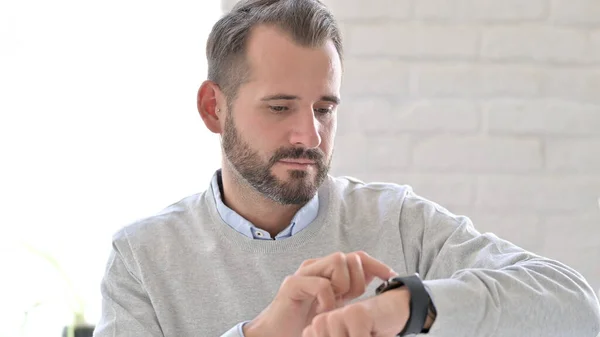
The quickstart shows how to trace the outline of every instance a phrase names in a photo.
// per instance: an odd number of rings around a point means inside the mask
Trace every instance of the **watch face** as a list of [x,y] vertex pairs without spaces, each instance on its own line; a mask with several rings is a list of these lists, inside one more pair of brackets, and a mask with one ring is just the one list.
[[416,273],[411,275],[403,277],[398,276],[390,278],[390,279],[384,282],[379,286],[376,289],[375,293],[378,295],[383,292],[400,287],[406,284],[404,280],[408,281],[409,280],[415,279],[420,280],[420,277],[418,273]]
[[377,287],[376,291],[376,295],[389,290],[394,289],[404,284],[400,281],[395,278],[390,278],[389,280],[385,281],[379,286]]
[[377,287],[375,291],[376,295],[378,295],[388,288],[389,282],[390,281],[384,281],[382,284]]

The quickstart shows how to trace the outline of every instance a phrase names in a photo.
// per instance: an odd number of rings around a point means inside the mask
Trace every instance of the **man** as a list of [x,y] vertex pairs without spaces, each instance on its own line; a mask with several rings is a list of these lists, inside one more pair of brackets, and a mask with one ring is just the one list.
[[198,109],[207,129],[222,136],[223,162],[206,191],[178,202],[157,215],[126,227],[115,235],[112,252],[102,284],[103,310],[94,336],[241,336],[354,337],[420,334],[434,336],[596,336],[600,329],[600,312],[596,296],[580,274],[561,263],[535,255],[493,235],[477,233],[469,219],[452,214],[436,204],[415,195],[408,187],[391,184],[367,184],[351,178],[335,178],[328,175],[337,123],[342,73],[342,47],[339,30],[330,12],[318,0],[251,0],[242,2],[215,24],[207,45],[209,76],[198,91]]

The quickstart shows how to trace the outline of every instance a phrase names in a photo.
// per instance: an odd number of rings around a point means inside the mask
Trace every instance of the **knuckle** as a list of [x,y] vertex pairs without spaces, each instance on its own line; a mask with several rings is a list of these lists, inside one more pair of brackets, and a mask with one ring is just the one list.
[[331,280],[327,278],[321,277],[318,278],[317,283],[321,289],[321,290],[326,289],[331,287]]
[[331,287],[331,282],[329,279],[325,278],[319,278],[315,280],[315,282],[321,291],[326,290]]
[[282,283],[282,288],[287,287],[293,286],[293,284],[295,284],[297,280],[297,276],[291,275],[285,277]]
[[323,331],[323,330],[327,325],[327,321],[328,315],[319,315],[315,317],[312,322],[313,327],[318,331]]
[[317,260],[315,259],[308,259],[304,261],[303,261],[300,266],[301,267],[305,267],[312,264]]
[[331,258],[334,264],[342,264],[346,262],[346,256],[344,253],[340,252],[336,252],[336,253],[331,254]]

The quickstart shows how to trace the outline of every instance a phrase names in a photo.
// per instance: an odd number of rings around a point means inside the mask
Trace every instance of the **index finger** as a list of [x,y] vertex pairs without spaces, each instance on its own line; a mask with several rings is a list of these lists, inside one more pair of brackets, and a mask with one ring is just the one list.
[[359,251],[360,252],[350,253],[358,255],[361,261],[365,278],[366,284],[369,284],[373,279],[373,278],[377,277],[383,280],[387,280],[392,277],[399,275],[388,266],[380,261],[372,257],[365,252]]

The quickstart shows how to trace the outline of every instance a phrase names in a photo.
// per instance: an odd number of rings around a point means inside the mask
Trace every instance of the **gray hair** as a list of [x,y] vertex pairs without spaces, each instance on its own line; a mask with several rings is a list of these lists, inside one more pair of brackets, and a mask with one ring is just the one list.
[[208,38],[206,52],[208,64],[208,79],[216,83],[221,89],[230,102],[235,99],[239,86],[248,80],[250,70],[246,61],[246,46],[249,35],[253,27],[261,24],[272,25],[289,34],[293,40],[301,46],[310,47],[317,47],[329,40],[333,42],[342,61],[342,43],[340,30],[332,14],[326,6],[318,0],[241,0],[225,15],[214,25]]

